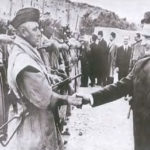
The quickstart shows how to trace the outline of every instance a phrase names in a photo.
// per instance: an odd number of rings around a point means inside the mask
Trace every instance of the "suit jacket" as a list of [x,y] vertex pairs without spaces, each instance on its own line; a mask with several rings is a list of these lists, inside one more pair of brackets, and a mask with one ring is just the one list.
[[97,44],[95,43],[91,43],[90,46],[90,60],[89,58],[90,62],[90,68],[92,73],[95,74],[97,73],[97,52],[98,48],[97,50]]
[[89,61],[90,57],[89,59],[90,55],[90,44],[89,46],[88,42],[84,42],[81,46],[80,49],[80,53],[81,67],[82,72],[87,73],[89,73],[89,65],[90,59]]
[[94,105],[92,106],[98,106],[106,103],[111,102],[124,96],[127,94],[129,94],[133,95],[133,99],[131,104],[133,111],[134,130],[135,146],[135,150],[146,150],[150,149],[150,145],[149,141],[150,137],[149,131],[150,123],[150,93],[149,89],[150,85],[150,56],[149,56],[138,61],[128,76],[122,79],[116,83],[105,87],[105,88],[96,92],[92,93],[94,101]]
[[99,42],[97,48],[97,58],[96,56],[97,60],[96,58],[97,63],[97,67],[101,74],[106,74],[108,69],[108,49],[106,41],[103,39],[100,41]]
[[117,67],[119,68],[119,73],[123,72],[128,73],[130,61],[132,48],[130,47],[129,46],[127,50],[126,51],[122,45],[121,47],[119,47],[117,51],[116,66]]

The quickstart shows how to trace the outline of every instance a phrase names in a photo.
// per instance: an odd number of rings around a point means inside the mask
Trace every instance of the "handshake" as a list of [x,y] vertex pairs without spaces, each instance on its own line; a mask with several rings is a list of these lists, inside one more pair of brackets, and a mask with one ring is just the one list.
[[92,95],[88,94],[84,94],[76,93],[72,96],[69,96],[68,99],[68,104],[76,106],[78,108],[82,108],[82,106],[88,104],[92,105],[93,103],[93,99]]

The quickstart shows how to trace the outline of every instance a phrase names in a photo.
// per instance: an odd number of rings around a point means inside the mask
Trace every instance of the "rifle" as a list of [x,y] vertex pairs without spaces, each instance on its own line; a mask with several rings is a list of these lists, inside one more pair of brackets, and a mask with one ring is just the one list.
[[61,87],[68,84],[73,80],[74,80],[82,75],[83,74],[79,74],[73,77],[70,77],[60,82],[55,84],[55,85],[52,86],[52,89],[57,89],[55,88]]

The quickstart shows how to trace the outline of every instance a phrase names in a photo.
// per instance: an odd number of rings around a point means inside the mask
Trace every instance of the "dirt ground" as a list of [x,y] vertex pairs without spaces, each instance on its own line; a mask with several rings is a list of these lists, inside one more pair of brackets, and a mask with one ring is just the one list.
[[[71,135],[64,138],[66,138],[68,142],[66,145],[66,150],[119,150],[133,150],[134,145],[133,144],[133,137],[132,112],[130,118],[131,119],[127,119],[127,116],[129,109],[128,101],[127,103],[123,98],[114,102],[100,106],[95,108],[91,108],[91,106],[85,106],[81,109],[77,109],[75,108],[72,112],[72,114],[68,123],[68,127],[70,131]],[[91,91],[91,89],[88,90]]]
[[[68,127],[71,134],[70,136],[63,136],[63,140],[67,140],[67,144],[65,145],[66,149],[67,150],[121,150],[133,150],[134,145],[133,144],[133,134],[132,129],[133,131],[132,122],[132,113],[130,119],[127,119],[127,116],[129,108],[128,102],[126,102],[123,98],[121,99],[111,103],[100,106],[95,108],[91,108],[89,105],[85,106],[81,109],[74,108],[72,111],[72,114],[68,122],[67,129]],[[16,150],[15,146],[16,142],[15,137],[11,142],[8,147],[4,148],[0,146],[0,150]],[[85,91],[90,92],[94,89],[88,88],[89,89]],[[84,89],[79,89],[79,91],[85,92]]]

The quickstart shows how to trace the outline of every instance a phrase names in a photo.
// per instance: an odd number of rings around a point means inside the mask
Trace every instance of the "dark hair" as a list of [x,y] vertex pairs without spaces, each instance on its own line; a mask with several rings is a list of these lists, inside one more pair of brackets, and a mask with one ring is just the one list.
[[145,12],[144,17],[141,21],[141,24],[147,23],[145,24],[150,24],[150,11],[146,11],[148,12]]
[[140,38],[141,38],[141,34],[140,33],[136,33],[137,37]]
[[116,33],[112,32],[111,31],[111,36],[114,38],[116,38]]
[[103,36],[103,31],[99,31],[98,34],[99,35]]
[[97,35],[95,34],[92,35],[92,40],[95,41],[97,40]]

